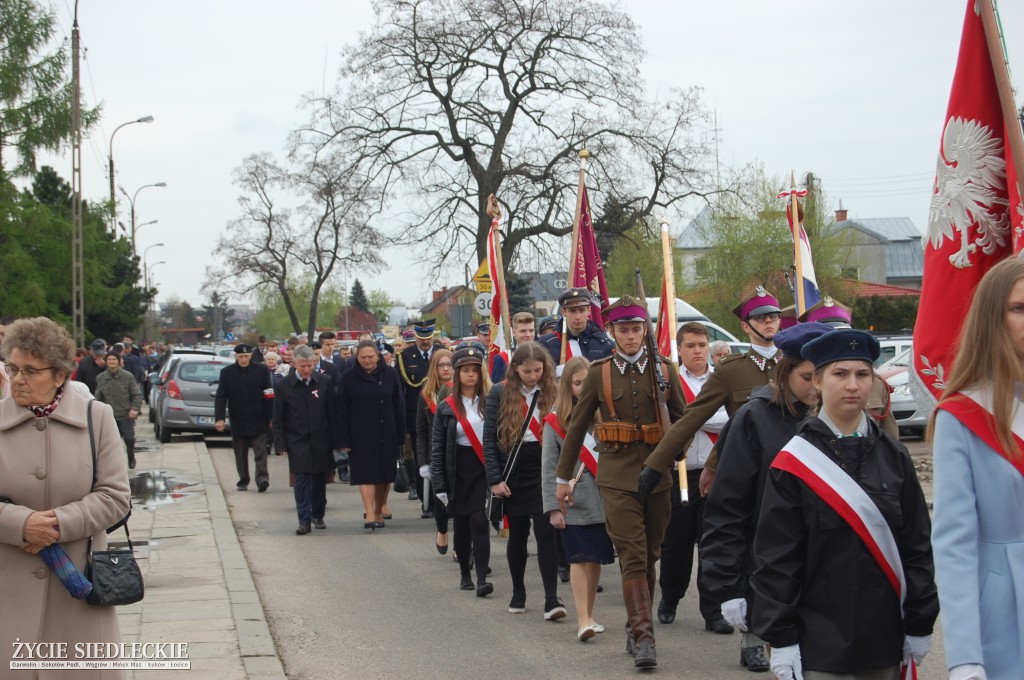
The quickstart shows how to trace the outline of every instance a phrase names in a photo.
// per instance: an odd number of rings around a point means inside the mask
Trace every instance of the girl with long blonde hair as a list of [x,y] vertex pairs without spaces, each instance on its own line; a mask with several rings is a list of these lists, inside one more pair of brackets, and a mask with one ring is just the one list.
[[932,540],[947,664],[950,680],[1007,680],[1020,677],[1024,654],[1024,605],[1019,595],[1024,591],[1024,478],[1022,386],[1024,379],[1024,261],[1012,257],[989,269],[977,287],[959,341],[959,347],[942,397],[930,425],[934,464],[934,506]]
[[541,487],[541,423],[554,404],[557,391],[554,380],[554,366],[549,352],[540,343],[528,342],[519,346],[512,355],[505,381],[494,386],[488,396],[484,429],[484,445],[488,482],[495,497],[501,499],[509,530],[507,557],[514,590],[508,609],[512,613],[526,613],[525,573],[527,558],[527,542],[532,524],[538,547],[538,562],[545,591],[545,620],[556,620],[565,616],[565,608],[557,596],[557,571],[558,565],[556,535],[543,511]]
[[[440,394],[451,382],[453,374],[452,351],[439,348],[432,352],[427,376],[417,404],[415,429],[416,435],[416,458],[420,476],[426,480],[430,481],[430,462],[431,432]],[[423,514],[429,516],[432,512],[436,526],[435,547],[440,554],[445,555],[448,549],[448,515],[444,506],[436,501],[432,492],[425,502]]]

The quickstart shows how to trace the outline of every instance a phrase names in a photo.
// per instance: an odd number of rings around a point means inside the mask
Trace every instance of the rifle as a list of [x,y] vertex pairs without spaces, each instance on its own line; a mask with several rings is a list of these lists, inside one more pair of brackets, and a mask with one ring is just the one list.
[[[667,404],[667,397],[669,386],[655,338],[648,323],[648,330],[645,341],[651,360],[656,388],[658,407],[658,417],[663,433],[667,432],[671,424]],[[688,485],[684,452],[678,467],[678,474],[680,485],[681,504],[685,507],[689,504],[688,497]],[[635,275],[637,294],[646,313],[646,298],[640,268],[635,268]]]

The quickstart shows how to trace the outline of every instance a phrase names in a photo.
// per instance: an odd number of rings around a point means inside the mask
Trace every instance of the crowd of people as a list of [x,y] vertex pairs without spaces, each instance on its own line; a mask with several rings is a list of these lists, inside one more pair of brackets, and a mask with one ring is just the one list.
[[[580,642],[605,632],[594,613],[602,566],[618,562],[625,610],[625,647],[637,669],[658,666],[654,621],[671,626],[696,568],[696,598],[707,632],[726,635],[739,630],[739,666],[785,680],[910,678],[930,649],[941,602],[950,680],[1019,678],[1024,659],[1019,547],[1024,539],[1021,386],[1024,381],[1024,263],[1012,259],[993,268],[981,281],[962,332],[960,351],[932,424],[935,467],[934,524],[908,451],[901,443],[887,405],[888,389],[872,368],[881,350],[873,334],[852,328],[849,309],[827,297],[796,320],[761,286],[733,309],[751,343],[745,354],[721,353],[701,323],[682,324],[676,335],[679,365],[655,352],[646,304],[626,294],[602,311],[603,325],[593,322],[590,292],[572,288],[559,298],[563,318],[539,323],[526,311],[512,317],[513,349],[499,352],[491,348],[485,323],[476,337],[446,348],[431,320],[416,322],[396,348],[362,337],[349,356],[334,353],[337,337],[325,332],[314,341],[235,346],[235,363],[222,369],[216,399],[218,430],[230,425],[241,491],[249,488],[249,450],[254,451],[257,490],[266,491],[268,446],[287,457],[300,535],[326,529],[327,483],[337,474],[359,489],[368,532],[387,527],[389,492],[402,477],[434,526],[434,549],[459,563],[459,588],[484,598],[507,588],[510,614],[527,613],[527,538],[534,535],[546,621],[568,616],[557,590],[562,573],[570,583]],[[5,596],[38,618],[39,639],[71,639],[86,627],[105,639],[117,638],[116,620],[109,611],[83,606],[70,583],[39,556],[57,545],[81,568],[87,539],[99,542],[128,507],[127,469],[135,466],[133,422],[141,409],[139,367],[148,368],[149,348],[139,352],[128,337],[110,349],[98,340],[75,366],[74,348],[64,329],[47,319],[0,320],[0,390],[0,572]],[[505,531],[509,585],[491,580],[491,528]],[[94,409],[96,431],[86,430],[86,410]],[[73,462],[90,450],[90,436],[96,452],[93,461]]]

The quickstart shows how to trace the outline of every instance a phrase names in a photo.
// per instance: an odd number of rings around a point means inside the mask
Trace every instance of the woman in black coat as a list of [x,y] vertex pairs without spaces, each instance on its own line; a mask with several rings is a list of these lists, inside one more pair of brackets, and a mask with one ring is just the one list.
[[[453,374],[453,356],[451,350],[440,348],[435,349],[431,357],[427,378],[419,395],[416,407],[415,438],[416,461],[420,476],[429,483],[433,483],[430,470],[431,456],[431,435],[434,419],[439,403],[446,396]],[[445,555],[448,549],[448,514],[443,504],[434,502],[432,491],[425,507],[433,514],[437,531],[435,539],[435,547],[440,554]]]
[[344,373],[338,387],[338,417],[343,449],[350,449],[349,462],[350,484],[359,487],[365,511],[365,528],[372,529],[383,527],[389,488],[395,477],[397,461],[405,429],[405,412],[400,380],[396,370],[385,365],[375,344],[371,341],[363,341],[356,348],[356,364],[353,369]]

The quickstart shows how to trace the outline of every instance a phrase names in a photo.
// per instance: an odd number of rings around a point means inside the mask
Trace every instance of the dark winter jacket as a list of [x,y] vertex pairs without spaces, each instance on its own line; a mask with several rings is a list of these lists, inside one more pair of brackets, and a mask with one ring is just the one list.
[[751,393],[750,400],[732,416],[721,433],[716,445],[719,451],[719,466],[704,508],[704,531],[700,550],[703,584],[711,598],[721,603],[735,598],[747,597],[749,612],[753,609],[747,581],[755,568],[752,548],[765,481],[769,468],[777,453],[797,432],[800,422],[808,412],[808,407],[800,402],[795,403],[798,415],[794,415],[787,409],[770,401],[774,391],[773,386],[760,386]]
[[274,404],[272,379],[266,365],[250,363],[245,369],[234,363],[221,369],[215,397],[215,420],[225,420],[226,415],[230,415],[230,429],[233,437],[251,437],[266,433],[268,425],[273,417]]
[[[580,335],[572,338],[578,340],[583,356],[591,362],[611,355],[614,350],[614,344],[607,334],[592,321],[588,320],[587,325]],[[561,330],[538,339],[550,352],[556,365],[560,363],[562,338]]]
[[276,451],[287,452],[290,472],[302,474],[326,473],[334,467],[333,449],[340,448],[340,437],[336,427],[335,398],[334,388],[329,379],[313,372],[308,387],[294,371],[280,381],[275,391],[272,432]]
[[900,664],[905,635],[921,636],[931,634],[939,609],[930,539],[930,521],[926,502],[907,449],[868,419],[868,436],[837,438],[821,420],[813,416],[802,423],[798,435],[824,452],[864,489],[882,513],[896,541],[906,579],[907,592],[902,617],[899,598],[868,549],[848,523],[792,473],[772,468],[768,473],[754,545],[758,567],[750,579],[756,605],[752,617],[753,632],[776,648],[800,644],[803,669],[837,673],[852,673]]
[[73,379],[83,383],[88,387],[91,393],[95,394],[98,376],[108,370],[106,364],[105,359],[101,364],[97,364],[92,354],[86,354],[79,362],[74,373]]

